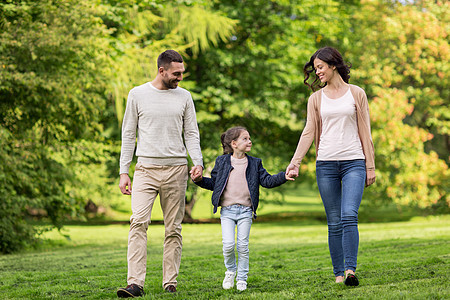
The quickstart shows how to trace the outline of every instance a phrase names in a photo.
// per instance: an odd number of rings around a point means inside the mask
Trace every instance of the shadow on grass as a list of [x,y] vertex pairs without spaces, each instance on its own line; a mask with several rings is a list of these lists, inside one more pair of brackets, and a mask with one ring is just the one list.
[[[416,216],[426,216],[429,214],[412,209],[400,211],[392,207],[378,208],[364,207],[360,209],[358,218],[360,223],[376,223],[399,222],[405,222]],[[298,222],[304,224],[326,224],[326,216],[324,211],[318,211],[314,212],[308,211],[287,211],[285,212],[278,212],[261,215],[258,215],[256,222],[261,223],[277,223],[288,222],[286,223]],[[83,221],[71,221],[63,223],[66,225],[91,226],[116,225],[125,225],[129,224],[129,220],[111,220],[99,218]],[[182,222],[185,224],[209,224],[220,223],[220,218],[209,218],[207,219],[186,219]],[[164,224],[163,220],[152,220],[150,225],[160,225]]]

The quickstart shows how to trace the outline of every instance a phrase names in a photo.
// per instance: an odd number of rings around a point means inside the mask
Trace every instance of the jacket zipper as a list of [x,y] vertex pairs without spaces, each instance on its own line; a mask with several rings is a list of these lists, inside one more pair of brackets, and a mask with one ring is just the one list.
[[[247,174],[247,170],[246,170],[246,176],[247,186],[249,190],[250,198],[252,213],[252,218],[255,219],[257,218],[257,215],[254,209],[252,197],[250,189],[248,182]],[[247,169],[250,167],[251,166],[247,165]],[[248,160],[249,163],[247,164],[250,164],[250,160]]]
[[228,171],[228,175],[224,185],[223,186],[221,191],[218,197],[219,202],[218,204],[220,203],[220,199],[223,192],[226,187],[226,186],[228,182],[231,171],[234,169],[231,165],[229,172]]

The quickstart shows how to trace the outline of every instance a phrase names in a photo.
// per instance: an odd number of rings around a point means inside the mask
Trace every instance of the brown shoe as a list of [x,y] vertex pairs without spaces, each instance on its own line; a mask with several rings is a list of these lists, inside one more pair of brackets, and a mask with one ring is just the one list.
[[143,288],[135,284],[130,284],[132,285],[128,285],[126,288],[122,288],[118,289],[117,294],[118,297],[121,298],[127,298],[140,297],[144,295],[144,293]]
[[165,289],[167,292],[174,293],[177,291],[175,286],[173,285],[168,285]]

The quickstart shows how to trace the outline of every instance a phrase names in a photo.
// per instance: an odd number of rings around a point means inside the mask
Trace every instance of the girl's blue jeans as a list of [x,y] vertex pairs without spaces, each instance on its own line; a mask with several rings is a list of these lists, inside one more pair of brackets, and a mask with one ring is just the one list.
[[326,212],[328,228],[328,238],[329,248],[335,276],[344,276],[346,270],[356,270],[359,241],[358,224],[358,212],[365,186],[366,174],[365,160],[332,161],[316,161],[316,177],[319,190]]
[[[252,223],[252,208],[245,206],[237,204],[221,208],[221,221],[223,244],[223,253],[225,266],[228,271],[237,272],[237,281],[247,281],[249,269],[249,236]],[[237,227],[237,241],[238,263],[236,266],[235,249],[235,233]]]

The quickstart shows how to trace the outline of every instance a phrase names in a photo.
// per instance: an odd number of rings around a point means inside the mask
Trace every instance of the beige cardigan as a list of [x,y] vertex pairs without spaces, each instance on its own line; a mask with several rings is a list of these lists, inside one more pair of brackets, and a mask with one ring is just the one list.
[[[315,139],[316,156],[317,155],[322,129],[322,121],[320,116],[321,106],[321,89],[312,94],[308,100],[307,109],[307,119],[305,127],[301,135],[297,148],[291,161],[290,162],[298,167]],[[359,137],[362,145],[362,149],[365,156],[367,170],[374,170],[375,168],[374,147],[371,136],[369,109],[367,97],[363,89],[354,85],[349,85],[356,104],[357,121]]]

